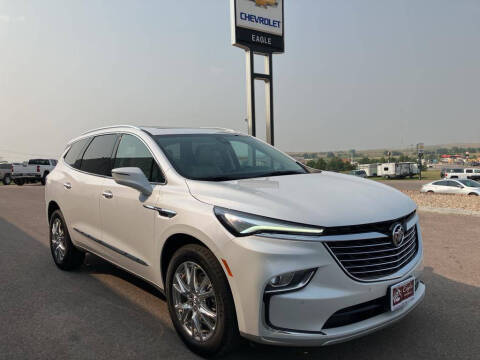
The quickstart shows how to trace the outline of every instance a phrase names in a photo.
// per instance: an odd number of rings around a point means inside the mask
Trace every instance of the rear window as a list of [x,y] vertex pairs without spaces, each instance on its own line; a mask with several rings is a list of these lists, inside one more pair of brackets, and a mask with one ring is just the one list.
[[114,133],[110,135],[103,135],[95,137],[88,146],[83,156],[80,169],[83,171],[98,175],[111,176],[112,162],[112,156],[113,150],[117,137]]
[[72,144],[70,148],[64,158],[64,161],[69,165],[77,169],[80,169],[81,162],[83,153],[83,151],[90,140],[90,138],[86,138],[78,141]]

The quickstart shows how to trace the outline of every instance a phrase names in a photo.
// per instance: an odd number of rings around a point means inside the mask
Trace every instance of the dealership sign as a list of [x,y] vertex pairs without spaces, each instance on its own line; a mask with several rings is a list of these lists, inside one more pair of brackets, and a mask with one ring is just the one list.
[[256,52],[269,53],[284,53],[284,0],[231,0],[232,43],[233,45],[252,50]]

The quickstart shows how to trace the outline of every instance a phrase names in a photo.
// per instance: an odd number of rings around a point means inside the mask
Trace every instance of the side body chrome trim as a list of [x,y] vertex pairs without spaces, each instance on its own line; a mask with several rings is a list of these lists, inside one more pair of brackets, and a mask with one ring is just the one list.
[[171,210],[165,209],[158,207],[150,205],[145,205],[144,203],[143,207],[147,209],[156,211],[158,212],[160,216],[170,218],[174,217],[177,213],[175,211]]
[[138,263],[145,266],[149,266],[146,262],[130,254],[111,245],[88,234],[74,227],[74,230],[80,234],[97,243],[126,257],[129,259]]

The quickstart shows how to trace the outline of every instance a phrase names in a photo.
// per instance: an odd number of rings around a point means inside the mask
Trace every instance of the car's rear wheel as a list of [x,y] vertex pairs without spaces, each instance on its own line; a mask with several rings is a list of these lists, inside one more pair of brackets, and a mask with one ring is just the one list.
[[2,181],[4,185],[10,185],[11,181],[11,178],[9,174],[6,174],[3,179]]
[[171,318],[176,330],[186,345],[193,351],[202,356],[220,356],[229,352],[239,344],[240,339],[233,300],[225,274],[220,264],[212,253],[206,248],[200,245],[190,244],[179,249],[173,256],[168,267],[166,283],[167,302]]
[[69,234],[64,218],[60,210],[55,210],[51,216],[50,221],[50,247],[53,259],[56,265],[63,270],[72,270],[81,266],[84,260],[85,253],[76,248],[72,243]]

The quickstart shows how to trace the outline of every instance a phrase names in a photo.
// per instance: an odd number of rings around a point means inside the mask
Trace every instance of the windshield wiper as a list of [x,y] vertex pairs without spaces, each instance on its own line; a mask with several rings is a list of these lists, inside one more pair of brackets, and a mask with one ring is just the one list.
[[269,173],[263,174],[257,177],[269,177],[276,176],[291,175],[302,174],[306,174],[306,172],[302,172],[295,170],[285,170],[281,171],[274,171]]
[[237,177],[219,176],[215,176],[213,177],[198,178],[194,180],[205,181],[229,181],[238,179]]

